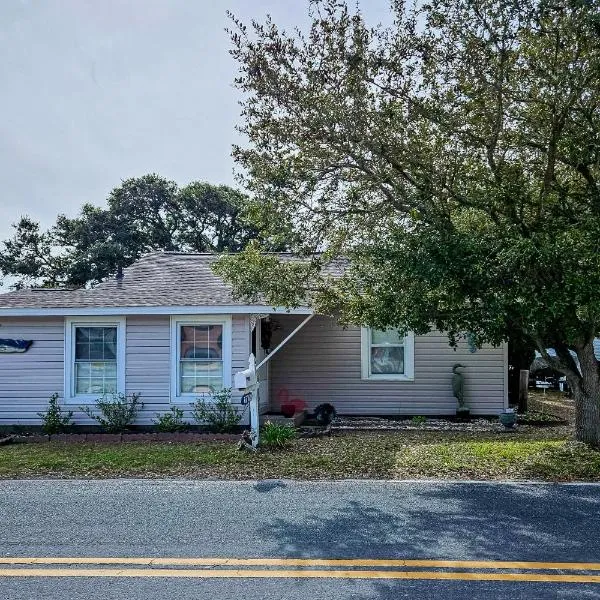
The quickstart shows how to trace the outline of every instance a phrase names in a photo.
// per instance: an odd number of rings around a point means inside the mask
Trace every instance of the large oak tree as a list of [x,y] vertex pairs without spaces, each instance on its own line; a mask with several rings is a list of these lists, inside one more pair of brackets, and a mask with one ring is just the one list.
[[125,180],[109,194],[106,209],[85,203],[75,219],[59,214],[55,226],[43,231],[37,222],[28,217],[23,217],[14,226],[14,235],[0,244],[0,275],[10,277],[15,287],[38,285],[48,286],[65,285],[73,286],[92,285],[115,273],[118,267],[126,267],[144,254],[153,251],[216,252],[239,250],[256,235],[256,229],[244,223],[240,218],[240,209],[246,197],[232,187],[212,185],[204,182],[193,182],[181,188],[174,182],[155,174]]
[[[254,244],[239,256],[224,259],[218,267],[244,296],[262,293],[275,304],[310,303],[319,310],[340,316],[341,321],[426,332],[432,326],[449,332],[452,341],[467,331],[479,342],[501,343],[513,331],[535,345],[553,367],[566,375],[576,398],[577,439],[600,445],[600,370],[592,345],[600,327],[600,9],[598,0],[438,0],[412,8],[398,0],[391,2],[391,26],[368,27],[361,15],[340,0],[311,1],[312,25],[308,31],[285,32],[269,19],[246,26],[232,18],[233,54],[240,68],[237,85],[244,95],[242,131],[248,142],[233,151],[252,196],[247,212],[267,239],[285,238],[306,261],[281,264]],[[342,279],[329,279],[320,268],[326,261],[345,256],[351,264]]]

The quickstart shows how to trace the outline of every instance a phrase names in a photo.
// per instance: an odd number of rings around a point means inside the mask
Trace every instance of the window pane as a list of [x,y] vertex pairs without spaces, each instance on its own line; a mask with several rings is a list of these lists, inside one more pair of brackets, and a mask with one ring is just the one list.
[[182,376],[222,376],[222,372],[223,366],[222,362],[208,361],[197,361],[183,360],[180,364],[180,371]]
[[223,385],[223,366],[222,362],[192,361],[180,361],[180,393],[198,393],[210,391],[210,385],[220,390]]
[[375,347],[371,348],[371,374],[404,374],[404,347],[392,346],[389,347]]
[[89,358],[92,360],[102,360],[105,358],[104,353],[104,346],[103,342],[92,342],[89,346]]
[[117,367],[116,362],[79,362],[75,363],[75,394],[94,394],[101,395],[111,393],[116,393],[117,387]]
[[222,378],[215,378],[201,377],[195,378],[183,377],[181,383],[181,393],[188,394],[202,394],[209,393],[213,390],[220,390],[223,386]]
[[76,327],[76,341],[78,344],[81,343],[88,343],[89,341],[89,328],[80,327]]
[[116,360],[117,348],[117,327],[77,327],[75,333],[75,360]]
[[77,394],[87,394],[92,393],[90,387],[90,382],[89,378],[84,379],[76,379],[75,392]]
[[180,358],[195,359],[222,359],[222,325],[205,325],[189,326],[185,325],[181,327],[181,335]]
[[[210,391],[211,380],[207,377],[182,377],[181,382],[181,393],[188,394],[196,394],[205,392]],[[215,380],[219,382],[222,380]]]
[[213,325],[209,327],[209,348],[210,358],[222,358],[222,325]]
[[87,362],[83,362],[79,363],[76,363],[75,367],[76,369],[76,377],[89,377],[90,375],[91,367],[91,363]]
[[104,328],[96,327],[92,327],[88,329],[89,333],[89,341],[92,342],[103,342],[104,338]]
[[75,360],[89,360],[90,356],[90,344],[86,342],[87,343],[80,343],[76,343],[75,356]]
[[383,330],[371,329],[371,338],[372,344],[379,344],[402,345],[404,342],[404,337],[400,335],[397,329],[391,329]]

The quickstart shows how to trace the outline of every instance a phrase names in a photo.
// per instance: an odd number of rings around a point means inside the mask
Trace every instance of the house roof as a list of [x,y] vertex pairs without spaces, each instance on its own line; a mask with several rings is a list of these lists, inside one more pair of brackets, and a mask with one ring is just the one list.
[[[247,303],[233,297],[231,287],[212,271],[211,266],[217,259],[218,255],[210,254],[165,252],[155,252],[145,256],[123,270],[123,278],[107,280],[90,289],[63,289],[33,288],[0,294],[0,314],[14,314],[18,310],[46,310],[52,313],[74,309],[79,312],[85,309],[98,309],[135,308],[142,309],[176,307],[248,307]],[[326,271],[333,275],[342,273],[343,264],[339,261],[327,266]],[[282,260],[297,260],[291,255],[281,253]],[[260,301],[251,305],[269,307],[267,303]]]

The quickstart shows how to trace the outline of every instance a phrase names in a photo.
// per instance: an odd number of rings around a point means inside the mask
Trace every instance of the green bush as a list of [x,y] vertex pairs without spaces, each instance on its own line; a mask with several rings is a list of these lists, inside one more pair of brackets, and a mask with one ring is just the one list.
[[239,424],[243,415],[237,408],[231,404],[231,388],[223,388],[225,389],[211,391],[211,400],[199,399],[193,406],[192,414],[194,419],[197,423],[208,427],[210,431],[217,433],[225,433],[235,431]]
[[296,436],[296,430],[292,427],[288,425],[280,424],[267,421],[261,430],[260,441],[260,445],[270,448],[281,449],[288,445]]
[[175,406],[171,406],[168,412],[162,414],[156,413],[156,420],[153,421],[156,427],[157,431],[162,432],[170,433],[184,431],[188,428],[188,423],[183,420],[184,412],[182,409]]
[[49,400],[47,412],[37,414],[39,415],[43,421],[42,430],[45,434],[51,435],[65,432],[74,424],[72,420],[73,411],[63,412],[58,402],[58,393],[53,393]]
[[83,412],[99,423],[103,430],[108,433],[120,433],[126,430],[130,424],[134,421],[137,414],[144,404],[140,401],[141,394],[134,393],[128,396],[123,394],[113,394],[110,400],[105,396],[98,399],[95,403],[95,409],[101,413],[97,415],[91,407],[79,407]]
[[411,418],[412,425],[421,425],[426,423],[427,419],[425,416],[421,415],[416,415]]

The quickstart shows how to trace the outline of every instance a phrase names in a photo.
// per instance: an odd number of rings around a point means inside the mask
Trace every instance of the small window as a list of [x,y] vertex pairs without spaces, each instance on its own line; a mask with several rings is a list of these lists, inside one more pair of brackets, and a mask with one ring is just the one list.
[[68,320],[66,325],[65,398],[75,401],[94,401],[106,395],[124,392],[124,361],[125,327],[124,320],[103,320],[99,317],[98,320],[84,322]]
[[173,399],[185,398],[184,402],[190,402],[190,397],[194,398],[208,394],[213,390],[217,390],[230,386],[231,370],[231,336],[230,322],[221,320],[211,320],[206,316],[206,321],[200,318],[172,320],[173,357],[172,394]]
[[362,329],[362,379],[399,380],[412,380],[414,376],[413,360],[414,354],[414,336],[410,333],[405,336],[400,335],[397,329],[382,330],[367,328]]

